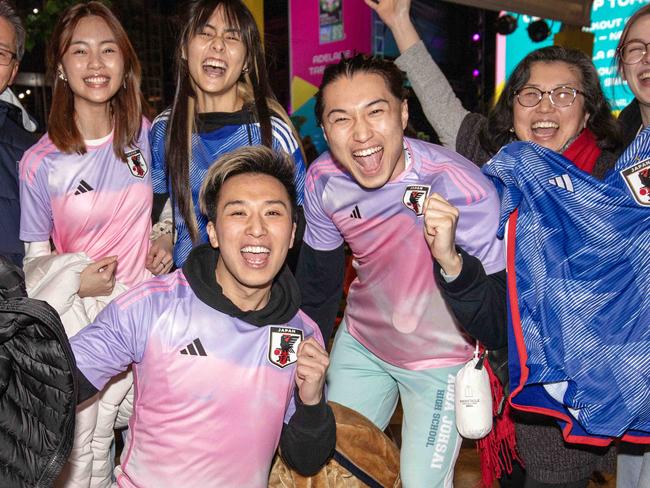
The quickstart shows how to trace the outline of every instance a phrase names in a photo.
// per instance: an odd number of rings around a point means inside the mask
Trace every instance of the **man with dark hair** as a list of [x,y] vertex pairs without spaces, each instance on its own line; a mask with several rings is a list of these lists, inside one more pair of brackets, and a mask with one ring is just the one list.
[[[316,102],[316,113],[331,149],[309,167],[306,183],[304,207],[307,225],[297,273],[303,297],[303,309],[318,323],[327,339],[332,330],[343,278],[344,240],[351,249],[357,277],[350,287],[345,315],[335,338],[328,375],[328,399],[358,410],[382,429],[387,426],[400,397],[404,413],[402,430],[401,477],[406,487],[452,487],[454,465],[461,443],[455,424],[454,387],[456,372],[471,358],[474,348],[464,336],[442,298],[435,281],[434,258],[440,263],[443,275],[451,279],[461,270],[463,261],[481,261],[488,274],[504,269],[503,245],[495,239],[500,204],[496,191],[475,165],[448,149],[403,137],[408,118],[402,74],[392,63],[359,55],[326,68]],[[450,248],[437,240],[437,231],[459,216],[456,238],[463,251]]]
[[25,30],[20,19],[11,5],[5,0],[0,0],[0,253],[21,267],[24,253],[23,245],[19,238],[20,213],[18,183],[18,163],[26,150],[37,141],[34,133],[36,126],[9,87],[12,83],[18,71],[20,61],[24,53],[25,41]]
[[210,167],[201,191],[202,211],[209,217],[208,230],[210,243],[195,247],[181,270],[149,280],[118,297],[89,325],[70,340],[80,374],[80,401],[101,390],[110,378],[133,364],[136,402],[120,467],[116,468],[118,486],[227,486],[266,487],[273,456],[279,443],[284,460],[302,474],[310,475],[318,471],[335,449],[335,427],[333,415],[324,398],[323,389],[328,358],[319,329],[299,308],[300,296],[295,279],[283,264],[295,233],[296,207],[292,165],[287,156],[264,147],[245,147],[227,154]]

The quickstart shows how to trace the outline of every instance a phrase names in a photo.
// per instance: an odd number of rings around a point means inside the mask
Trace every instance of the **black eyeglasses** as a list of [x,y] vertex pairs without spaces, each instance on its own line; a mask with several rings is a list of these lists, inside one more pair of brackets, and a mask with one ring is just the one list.
[[584,95],[584,92],[574,88],[566,86],[560,86],[548,91],[544,91],[534,87],[525,87],[515,92],[518,102],[521,106],[529,108],[534,107],[542,101],[544,95],[547,94],[552,105],[558,107],[567,107],[572,105],[577,95],[580,94]]
[[647,49],[650,43],[645,43],[639,40],[633,40],[626,43],[619,49],[620,57],[621,61],[625,64],[635,64],[640,62],[645,56],[647,52]]
[[17,54],[3,48],[0,48],[0,65],[5,66],[9,65],[14,59],[16,59]]

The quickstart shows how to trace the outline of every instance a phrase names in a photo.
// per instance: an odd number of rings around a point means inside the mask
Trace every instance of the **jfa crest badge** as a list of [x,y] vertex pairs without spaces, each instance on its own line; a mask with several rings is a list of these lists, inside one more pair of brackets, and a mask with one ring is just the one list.
[[630,167],[620,171],[636,201],[643,206],[650,206],[650,159],[645,160],[637,163]]
[[126,153],[127,165],[132,175],[139,178],[144,178],[148,170],[148,166],[140,150],[138,149]]
[[303,332],[298,329],[283,327],[270,327],[269,348],[268,357],[271,363],[281,368],[291,365],[297,361],[297,350],[299,345],[303,339]]
[[425,202],[427,198],[430,188],[428,185],[408,185],[406,188],[403,198],[403,202],[405,206],[413,211],[418,216],[422,215]]

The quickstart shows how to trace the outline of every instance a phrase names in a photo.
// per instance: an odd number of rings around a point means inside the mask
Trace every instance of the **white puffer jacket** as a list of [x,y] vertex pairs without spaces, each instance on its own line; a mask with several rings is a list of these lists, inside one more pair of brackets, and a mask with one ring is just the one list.
[[[116,377],[96,396],[79,405],[77,412],[74,444],[69,458],[55,486],[69,488],[110,487],[111,483],[112,461],[110,457],[110,447],[114,437],[114,428],[125,427],[132,412],[133,393],[132,384],[132,375],[130,371]],[[24,266],[28,296],[48,302],[59,314],[68,336],[72,336],[95,319],[97,315],[109,302],[128,288],[117,281],[111,296],[79,298],[80,273],[93,261],[83,253],[57,254],[26,259]],[[118,411],[120,422],[116,425]]]

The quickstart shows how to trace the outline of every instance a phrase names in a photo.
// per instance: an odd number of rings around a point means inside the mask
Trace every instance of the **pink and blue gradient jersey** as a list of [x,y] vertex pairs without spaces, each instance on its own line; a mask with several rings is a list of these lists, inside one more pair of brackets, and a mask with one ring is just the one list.
[[152,192],[150,168],[151,158],[149,143],[149,122],[144,119],[136,146],[126,149],[127,162],[120,161],[113,152],[113,136],[95,146],[87,144],[87,154],[69,154],[59,151],[46,134],[25,153],[20,163],[20,194],[21,208],[20,239],[26,242],[40,242],[52,239],[58,253],[84,252],[93,260],[114,255],[118,256],[116,279],[129,287],[151,275],[145,270],[145,262],[148,251],[151,225]]
[[[221,293],[214,277],[215,262],[192,262],[192,256],[201,253],[208,256],[213,252],[207,245],[195,249],[182,270],[146,281],[116,299],[88,326],[70,340],[78,368],[98,391],[113,377],[133,363],[135,391],[134,413],[130,420],[127,440],[122,456],[121,473],[117,479],[119,487],[266,487],[272,460],[285,423],[293,416],[296,406],[294,398],[296,354],[299,343],[311,336],[323,343],[318,327],[303,313],[297,309],[298,298],[292,311],[285,307],[284,318],[265,316],[270,322],[265,325],[251,323],[244,312],[239,317],[225,312],[235,307]],[[205,284],[188,272],[188,263],[207,279]]]
[[346,241],[352,250],[357,276],[348,293],[345,318],[350,334],[381,359],[389,363],[406,369],[417,370],[455,365],[465,362],[471,357],[473,348],[462,334],[435,283],[432,257],[424,236],[422,208],[427,196],[437,192],[461,211],[456,233],[456,244],[479,259],[488,275],[505,268],[503,242],[496,240],[499,212],[499,198],[493,186],[475,165],[456,153],[435,145],[405,138],[407,169],[395,179],[378,189],[364,189],[326,153],[310,166],[306,180],[304,209],[307,222],[304,242],[317,251],[332,251]]

